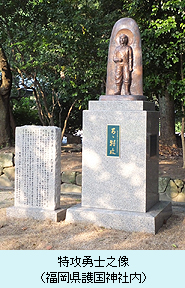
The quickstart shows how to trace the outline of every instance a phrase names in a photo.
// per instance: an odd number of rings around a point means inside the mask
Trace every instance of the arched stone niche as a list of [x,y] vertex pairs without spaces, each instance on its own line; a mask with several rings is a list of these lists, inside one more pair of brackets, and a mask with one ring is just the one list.
[[[131,95],[138,95],[143,96],[143,82],[142,80],[143,76],[142,61],[142,57],[141,42],[139,29],[137,23],[133,19],[129,18],[122,18],[116,22],[113,28],[110,40],[108,56],[107,72],[106,95],[114,95],[116,89],[115,80],[115,64],[113,60],[114,51],[119,44],[119,36],[122,34],[126,34],[128,37],[128,45],[131,46],[133,53],[133,70],[131,73],[131,84],[130,89]],[[124,87],[122,87],[121,95],[124,95]]]

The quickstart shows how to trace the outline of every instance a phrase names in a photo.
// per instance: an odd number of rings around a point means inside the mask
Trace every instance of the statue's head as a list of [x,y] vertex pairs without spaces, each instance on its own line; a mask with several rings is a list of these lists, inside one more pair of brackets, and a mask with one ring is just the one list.
[[128,36],[124,34],[121,34],[119,38],[120,45],[123,44],[123,45],[127,45],[128,43]]

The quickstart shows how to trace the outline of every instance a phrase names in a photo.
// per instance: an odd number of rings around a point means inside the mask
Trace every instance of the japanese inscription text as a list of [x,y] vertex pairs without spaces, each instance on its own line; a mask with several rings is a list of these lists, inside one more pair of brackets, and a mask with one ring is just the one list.
[[120,126],[118,125],[107,125],[107,156],[114,157],[119,157],[120,155]]

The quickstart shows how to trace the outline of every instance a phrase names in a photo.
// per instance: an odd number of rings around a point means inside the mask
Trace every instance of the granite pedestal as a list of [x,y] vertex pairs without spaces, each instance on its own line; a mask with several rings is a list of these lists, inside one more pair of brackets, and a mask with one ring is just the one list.
[[[66,221],[88,221],[101,226],[129,231],[142,231],[156,234],[158,230],[171,214],[171,204],[168,202],[159,202],[158,189],[158,129],[159,125],[158,118],[158,112],[155,112],[154,104],[146,101],[126,101],[89,101],[89,111],[84,111],[83,120],[83,136],[82,171],[82,202],[81,206],[77,205],[67,210]],[[107,127],[118,127],[117,140],[109,140]],[[117,153],[112,153],[116,151],[116,145],[118,146]]]
[[60,178],[61,168],[61,130],[56,127],[30,126],[16,127],[15,156],[15,202],[14,207],[7,208],[7,216],[19,218],[49,219],[53,221],[57,221],[64,220],[65,216],[65,211],[60,208],[60,188],[61,182]]

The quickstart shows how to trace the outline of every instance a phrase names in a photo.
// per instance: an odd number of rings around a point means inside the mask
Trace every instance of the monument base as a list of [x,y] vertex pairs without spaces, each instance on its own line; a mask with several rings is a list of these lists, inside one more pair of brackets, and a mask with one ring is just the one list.
[[61,208],[54,210],[45,209],[35,208],[30,208],[18,207],[14,206],[12,207],[8,207],[6,210],[6,215],[7,217],[20,218],[29,218],[39,220],[44,220],[48,219],[55,222],[59,222],[64,220],[66,215],[66,209]]
[[142,95],[102,95],[99,97],[99,101],[139,101],[137,100],[143,101],[147,101],[147,97]]
[[152,207],[147,213],[116,210],[103,209],[82,207],[81,204],[76,205],[68,209],[66,213],[66,221],[71,223],[72,222],[87,222],[92,223],[98,226],[102,226],[106,228],[109,228],[131,232],[135,231],[136,232],[143,232],[155,234],[171,215],[171,203],[161,201]]

